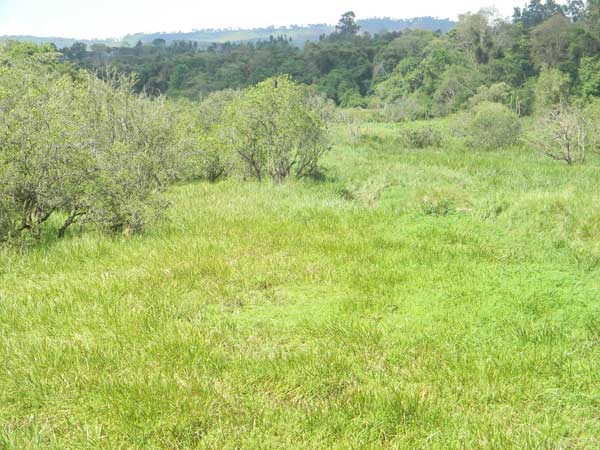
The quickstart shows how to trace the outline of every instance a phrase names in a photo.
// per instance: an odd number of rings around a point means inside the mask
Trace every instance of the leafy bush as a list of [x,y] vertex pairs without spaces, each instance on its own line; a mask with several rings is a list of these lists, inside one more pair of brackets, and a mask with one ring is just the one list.
[[207,98],[198,104],[181,100],[177,102],[177,127],[178,141],[182,158],[184,163],[181,169],[181,177],[185,180],[206,180],[213,182],[227,172],[225,157],[226,150],[221,137],[220,139],[225,113],[230,103],[239,96],[239,91],[231,90],[224,90],[209,94]]
[[200,103],[195,112],[198,116],[199,123],[205,132],[209,132],[214,127],[220,124],[229,104],[238,98],[240,94],[240,91],[229,89],[218,91],[211,93]]
[[244,177],[249,177],[261,180],[267,176],[279,182],[291,174],[301,177],[316,174],[319,157],[328,149],[326,138],[326,124],[320,112],[314,109],[307,89],[294,83],[286,76],[282,76],[265,80],[254,87],[247,89],[228,105],[223,121],[221,132],[229,155],[229,159],[232,169]]
[[86,140],[79,144],[88,159],[85,171],[95,174],[88,178],[92,185],[71,208],[70,215],[83,216],[84,221],[99,223],[113,230],[136,231],[142,228],[146,220],[159,214],[165,205],[159,194],[169,182],[177,177],[180,164],[180,155],[177,147],[176,118],[162,97],[151,100],[143,96],[133,94],[134,79],[121,76],[111,77],[106,83],[89,73],[84,73],[82,85],[85,92],[77,109],[83,112],[78,132]]
[[59,236],[76,221],[96,223],[111,229],[131,231],[140,229],[148,218],[159,212],[162,207],[158,194],[175,174],[177,167],[177,157],[175,153],[173,117],[162,99],[153,101],[133,94],[134,79],[125,77],[108,76],[105,82],[88,72],[62,73],[65,66],[56,65],[56,55],[46,50],[30,52],[15,52],[11,46],[0,51],[0,158],[0,208],[3,218],[0,224],[0,240],[17,237],[26,229],[36,238],[40,236],[42,224],[56,213],[62,213],[65,219],[59,230]]
[[600,99],[596,99],[584,107],[582,111],[585,123],[586,131],[586,144],[590,150],[596,153],[600,153]]
[[431,101],[428,97],[415,95],[410,95],[391,102],[385,103],[382,109],[382,113],[386,122],[397,122],[410,121],[428,118],[431,107]]
[[483,102],[487,102],[500,103],[510,107],[511,101],[511,89],[509,85],[503,82],[497,83],[488,86],[481,86],[477,89],[477,93],[468,100],[471,107],[474,107]]
[[468,116],[466,125],[467,143],[470,147],[476,147],[486,149],[492,149],[503,148],[517,143],[521,132],[521,125],[518,117],[515,113],[505,106],[501,104],[488,102],[482,102],[472,109]]
[[381,114],[381,112],[375,109],[355,108],[337,108],[333,114],[329,116],[334,123],[349,124],[377,123],[381,122],[385,119]]
[[600,96],[600,58],[596,57],[595,58],[587,57],[582,58],[579,70],[579,78],[581,81],[581,90],[584,97],[588,98]]
[[419,149],[429,147],[440,147],[442,144],[443,138],[441,133],[435,128],[428,126],[424,126],[422,127],[408,127],[401,129],[399,138],[401,143],[410,148],[417,148]]

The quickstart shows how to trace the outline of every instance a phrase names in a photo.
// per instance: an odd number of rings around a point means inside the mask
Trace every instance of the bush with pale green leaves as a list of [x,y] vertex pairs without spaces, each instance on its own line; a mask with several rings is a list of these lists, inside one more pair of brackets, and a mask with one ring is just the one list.
[[482,102],[475,106],[467,115],[465,130],[467,143],[470,147],[490,150],[504,148],[514,145],[518,142],[521,131],[521,124],[516,113],[504,105],[498,103],[486,102]]
[[430,126],[422,126],[420,127],[406,127],[400,130],[399,139],[402,144],[407,147],[420,149],[430,147],[440,147],[443,141],[443,137],[440,131]]
[[179,100],[175,105],[177,116],[177,124],[178,142],[184,163],[181,168],[181,178],[186,181],[205,180],[214,182],[222,176],[227,175],[226,159],[226,151],[222,137],[222,133],[224,125],[224,114],[229,104],[239,95],[239,91],[231,90],[224,90],[209,94],[201,103]]
[[109,74],[104,82],[90,72],[72,71],[57,63],[58,55],[47,49],[11,44],[0,49],[0,193],[0,240],[19,238],[25,231],[35,238],[41,237],[42,226],[50,217],[57,216],[62,223],[57,231],[60,237],[74,223],[93,223],[109,229],[130,232],[141,229],[146,221],[160,213],[163,205],[160,194],[170,180],[175,178],[179,165],[173,114],[162,99],[151,100],[133,93],[134,78]]
[[468,100],[470,105],[472,108],[483,102],[487,102],[500,103],[509,106],[511,103],[512,98],[511,88],[507,83],[499,82],[500,83],[495,83],[488,86],[482,86],[478,87],[476,94]]
[[328,148],[326,122],[319,107],[315,107],[308,89],[291,81],[286,75],[268,79],[253,87],[247,89],[229,103],[224,114],[221,130],[231,171],[245,178],[253,178],[260,180],[268,177],[277,182],[281,181],[290,175],[304,177],[316,174],[320,158]]

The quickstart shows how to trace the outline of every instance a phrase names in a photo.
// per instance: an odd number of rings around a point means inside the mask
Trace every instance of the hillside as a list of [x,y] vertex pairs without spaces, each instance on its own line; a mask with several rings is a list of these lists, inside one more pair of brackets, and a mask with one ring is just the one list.
[[[232,42],[249,42],[269,39],[270,36],[286,35],[299,45],[307,41],[317,41],[322,34],[329,34],[334,31],[335,26],[328,24],[312,24],[305,26],[293,25],[285,27],[272,27],[249,29],[204,29],[187,32],[177,32],[137,33],[126,35],[122,40],[114,39],[80,40],[62,37],[6,36],[0,37],[0,40],[14,40],[38,43],[53,43],[59,48],[67,47],[77,42],[81,42],[88,45],[97,44],[103,44],[113,46],[134,46],[139,40],[143,43],[150,43],[157,39],[164,39],[167,43],[175,41],[192,41],[201,44]],[[447,32],[456,24],[448,19],[439,19],[431,17],[421,17],[409,19],[371,18],[357,21],[363,31],[373,34],[385,31],[399,31],[407,29],[417,29]]]

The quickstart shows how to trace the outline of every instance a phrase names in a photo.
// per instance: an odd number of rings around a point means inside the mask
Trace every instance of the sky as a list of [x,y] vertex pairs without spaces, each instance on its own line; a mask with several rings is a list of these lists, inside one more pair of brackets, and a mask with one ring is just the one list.
[[511,16],[514,6],[523,6],[524,0],[305,0],[157,0],[0,0],[0,35],[25,35],[63,37],[83,39],[98,38],[116,38],[139,32],[169,32],[208,28],[248,28],[297,24],[326,23],[335,23],[343,12],[353,10],[358,18],[380,17],[407,18],[426,16],[456,19],[458,15],[468,11],[475,12],[484,7],[495,6],[502,16]]

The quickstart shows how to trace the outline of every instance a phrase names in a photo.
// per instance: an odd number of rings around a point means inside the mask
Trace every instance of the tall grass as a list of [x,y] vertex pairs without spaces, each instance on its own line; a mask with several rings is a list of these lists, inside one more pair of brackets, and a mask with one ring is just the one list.
[[582,448],[600,447],[600,357],[600,316],[598,162],[571,168],[517,148],[500,152],[467,150],[456,144],[446,148],[403,149],[395,139],[399,125],[369,124],[360,139],[349,142],[343,126],[335,131],[338,144],[326,159],[323,180],[274,185],[230,181],[174,187],[169,195],[173,205],[168,220],[149,228],[144,235],[124,239],[73,229],[64,240],[56,240],[50,232],[41,246],[2,250],[0,257],[0,448],[439,448]]

